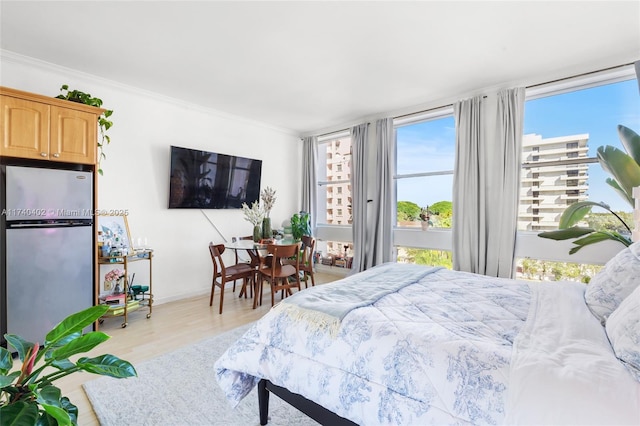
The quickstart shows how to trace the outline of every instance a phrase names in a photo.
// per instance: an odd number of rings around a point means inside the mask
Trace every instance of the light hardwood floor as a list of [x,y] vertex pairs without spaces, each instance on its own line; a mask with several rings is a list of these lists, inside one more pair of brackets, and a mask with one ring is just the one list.
[[[147,309],[141,309],[129,314],[129,320],[126,328],[122,328],[122,317],[109,318],[100,326],[100,330],[110,335],[110,339],[93,350],[87,355],[94,356],[109,353],[131,362],[134,366],[138,363],[155,357],[211,336],[219,334],[260,318],[270,309],[270,291],[266,282],[263,298],[263,305],[254,310],[250,299],[238,298],[239,285],[234,294],[231,290],[232,286],[228,285],[225,294],[223,313],[218,315],[220,289],[217,288],[213,306],[209,307],[209,295],[182,300],[154,306],[151,318],[146,318]],[[78,407],[79,413],[78,424],[82,426],[93,426],[99,423],[82,387],[82,383],[102,377],[84,372],[73,374],[56,382],[66,396]],[[315,273],[316,285],[333,281],[341,277],[335,275]],[[276,301],[281,300],[277,294]]]

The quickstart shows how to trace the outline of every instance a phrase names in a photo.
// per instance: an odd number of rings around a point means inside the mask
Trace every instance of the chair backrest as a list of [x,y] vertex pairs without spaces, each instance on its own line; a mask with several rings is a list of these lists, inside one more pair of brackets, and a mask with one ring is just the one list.
[[299,244],[291,244],[287,245],[275,244],[269,244],[267,247],[267,253],[273,255],[272,269],[274,269],[279,265],[281,265],[281,259],[295,258],[295,263],[290,263],[296,268],[294,269],[299,270],[299,252],[300,248]]
[[225,246],[222,244],[215,245],[210,241],[209,249],[213,264],[214,268],[214,277],[226,276],[225,266],[223,261],[222,256],[225,250]]
[[305,235],[301,237],[301,241],[303,245],[302,248],[302,252],[303,254],[301,260],[302,265],[312,265],[313,261],[313,254],[314,254],[316,239],[310,236]]

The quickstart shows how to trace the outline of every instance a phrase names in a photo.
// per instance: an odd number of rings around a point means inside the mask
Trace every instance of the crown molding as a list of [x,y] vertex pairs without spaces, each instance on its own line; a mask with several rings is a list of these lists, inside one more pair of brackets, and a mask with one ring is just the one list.
[[171,104],[183,108],[192,110],[230,120],[241,122],[245,124],[270,130],[290,136],[299,137],[299,133],[291,129],[276,126],[263,122],[232,114],[226,112],[192,103],[122,83],[45,61],[6,50],[0,48],[0,63],[13,63],[39,69],[50,72],[65,74],[81,79],[91,80],[101,85],[122,91],[131,93],[158,101]]

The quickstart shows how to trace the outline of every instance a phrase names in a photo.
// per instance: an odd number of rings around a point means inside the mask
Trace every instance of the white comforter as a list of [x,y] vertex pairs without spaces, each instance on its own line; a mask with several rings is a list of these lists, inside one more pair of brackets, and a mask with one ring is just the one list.
[[[359,424],[587,424],[640,424],[640,387],[614,356],[602,327],[583,304],[584,285],[565,283],[532,285],[522,282],[443,270],[427,275],[368,306],[355,309],[343,317],[337,337],[274,309],[259,321],[216,362],[218,382],[232,404],[237,404],[262,377],[313,400],[334,412]],[[386,264],[357,275],[363,282],[372,277],[402,280],[419,272],[420,265]],[[325,285],[340,286],[340,282]]]

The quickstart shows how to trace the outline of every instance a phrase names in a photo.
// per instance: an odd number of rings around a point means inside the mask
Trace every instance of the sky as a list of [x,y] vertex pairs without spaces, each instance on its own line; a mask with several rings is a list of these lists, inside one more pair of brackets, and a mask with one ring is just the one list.
[[[536,133],[545,138],[589,133],[589,156],[595,158],[597,147],[611,145],[624,150],[618,136],[617,127],[620,123],[640,134],[640,98],[637,80],[633,79],[625,81],[525,102],[524,134]],[[455,159],[455,125],[453,117],[397,128],[398,150],[398,174],[431,171],[442,171],[453,170]],[[398,201],[412,201],[423,207],[441,200],[451,200],[452,175],[398,180]],[[589,200],[606,202],[614,210],[631,211],[632,207],[604,182],[609,175],[596,163],[589,168]]]

